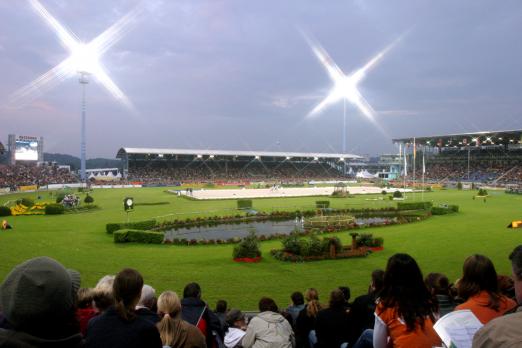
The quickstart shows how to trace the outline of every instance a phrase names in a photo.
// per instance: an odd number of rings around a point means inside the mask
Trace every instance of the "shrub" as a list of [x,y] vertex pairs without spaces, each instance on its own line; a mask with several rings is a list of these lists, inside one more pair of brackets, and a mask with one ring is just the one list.
[[401,192],[398,190],[397,190],[393,193],[393,197],[396,198],[403,198],[403,196],[402,192]]
[[45,214],[48,215],[54,215],[63,214],[65,210],[64,206],[60,204],[56,203],[54,204],[50,204],[46,205],[45,210]]
[[386,190],[382,190],[381,193],[382,195],[386,195],[387,193],[387,191]]
[[428,186],[424,189],[428,192],[432,192],[432,187],[430,186]]
[[61,203],[65,197],[66,193],[64,192],[58,192],[56,195],[56,203]]
[[11,214],[11,209],[9,207],[5,206],[0,206],[0,216],[10,216]]
[[261,252],[259,248],[259,242],[254,231],[251,231],[248,236],[242,239],[240,243],[235,246],[233,250],[233,258],[253,258],[261,256]]
[[88,194],[87,195],[84,200],[84,203],[88,204],[92,204],[94,202],[94,198]]
[[482,188],[481,187],[478,191],[478,196],[487,196],[488,194],[487,190]]
[[316,201],[316,208],[321,209],[325,209],[330,207],[330,201],[326,200],[322,200],[324,201]]
[[309,252],[310,256],[318,256],[322,254],[323,252],[323,248],[321,240],[320,240],[315,234],[310,237],[309,244]]
[[365,246],[368,247],[373,246],[373,235],[371,234],[361,233],[356,239],[356,243],[357,247]]
[[110,223],[106,224],[106,232],[110,234],[117,230],[124,229],[147,230],[154,228],[156,224],[156,220],[145,220],[143,221],[132,222],[126,223]]
[[329,252],[330,245],[333,244],[335,245],[336,252],[341,252],[342,250],[342,244],[339,238],[337,237],[325,237],[322,241],[322,248],[323,252]]
[[24,197],[17,201],[17,203],[21,204],[27,207],[28,208],[32,207],[35,204],[33,199]]
[[457,188],[458,190],[462,190],[463,189],[463,185],[462,182],[459,181],[457,184]]
[[113,237],[114,235],[114,243],[123,243],[132,242],[148,244],[161,244],[164,238],[164,234],[160,232],[148,231],[137,230],[127,229],[122,229],[114,232]]
[[286,251],[297,255],[300,254],[301,248],[300,239],[298,234],[294,232],[295,233],[292,233],[287,237],[282,240],[283,247],[284,251]]
[[241,199],[237,200],[237,208],[240,209],[250,209],[253,207],[252,200],[250,199]]
[[397,209],[400,210],[430,210],[433,206],[432,202],[398,202],[397,205]]
[[454,213],[459,211],[459,206],[457,205],[443,205],[445,206],[432,207],[431,211],[432,215],[443,215],[451,213]]

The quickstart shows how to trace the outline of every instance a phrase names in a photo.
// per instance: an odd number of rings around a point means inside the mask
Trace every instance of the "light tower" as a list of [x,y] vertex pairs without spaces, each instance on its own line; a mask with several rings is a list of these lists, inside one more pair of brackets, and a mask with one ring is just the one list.
[[89,73],[85,71],[79,71],[79,82],[82,87],[82,96],[81,119],[81,166],[80,175],[82,182],[87,182],[86,171],[86,86],[89,81],[88,79]]

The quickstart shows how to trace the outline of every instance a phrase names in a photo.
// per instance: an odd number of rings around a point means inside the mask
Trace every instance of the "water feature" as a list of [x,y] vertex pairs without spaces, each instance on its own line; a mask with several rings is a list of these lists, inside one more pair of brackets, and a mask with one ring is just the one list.
[[[225,240],[238,237],[241,238],[247,236],[252,230],[259,236],[263,235],[267,236],[277,234],[289,234],[296,230],[300,232],[303,231],[305,220],[296,218],[296,219],[281,221],[268,221],[246,222],[235,224],[222,224],[217,226],[207,227],[199,227],[172,229],[165,231],[165,240],[171,242],[175,239],[198,240],[218,239]],[[396,222],[397,218],[393,217],[371,217],[369,218],[356,218],[355,222],[359,225],[380,224],[388,222]]]

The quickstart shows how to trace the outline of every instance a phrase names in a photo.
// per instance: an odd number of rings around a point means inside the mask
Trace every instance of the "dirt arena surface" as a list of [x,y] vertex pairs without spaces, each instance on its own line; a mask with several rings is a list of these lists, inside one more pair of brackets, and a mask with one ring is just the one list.
[[[208,189],[195,190],[191,193],[188,193],[184,190],[180,191],[181,194],[200,200],[227,199],[250,198],[267,198],[290,197],[317,196],[330,196],[334,191],[334,186],[330,187],[319,187],[297,188],[285,188],[253,189],[222,189],[216,190]],[[377,194],[381,193],[383,189],[378,187],[362,186],[347,187],[347,190],[352,194]],[[387,191],[391,193],[397,190],[404,192],[411,192],[411,189],[392,188]],[[174,190],[170,191],[174,193],[178,191]]]

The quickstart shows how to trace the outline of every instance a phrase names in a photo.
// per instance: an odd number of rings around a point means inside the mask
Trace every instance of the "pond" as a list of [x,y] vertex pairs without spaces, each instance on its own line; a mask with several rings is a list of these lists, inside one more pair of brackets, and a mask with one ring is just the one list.
[[[292,219],[294,220],[276,221],[268,221],[246,222],[235,224],[222,224],[217,226],[207,227],[199,227],[172,229],[165,231],[165,241],[172,241],[175,239],[199,240],[218,239],[225,240],[238,237],[242,238],[248,235],[250,231],[254,231],[259,236],[263,235],[267,236],[277,234],[289,234],[296,230],[302,232],[305,221],[300,219]],[[369,218],[355,218],[357,225],[381,224],[387,222],[396,222],[398,218],[390,217],[373,217]]]

